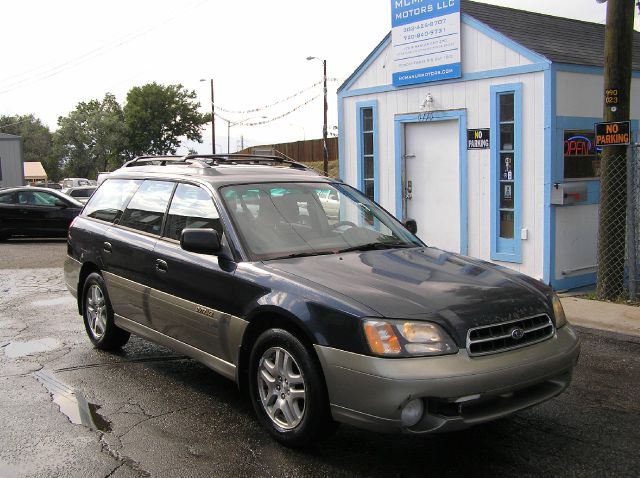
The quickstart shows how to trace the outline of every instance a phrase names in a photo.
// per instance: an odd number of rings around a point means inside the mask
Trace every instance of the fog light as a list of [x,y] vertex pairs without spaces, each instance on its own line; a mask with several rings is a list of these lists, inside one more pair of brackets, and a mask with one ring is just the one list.
[[413,399],[408,402],[403,408],[401,414],[401,421],[404,426],[410,427],[418,423],[422,418],[424,411],[424,405],[422,399]]

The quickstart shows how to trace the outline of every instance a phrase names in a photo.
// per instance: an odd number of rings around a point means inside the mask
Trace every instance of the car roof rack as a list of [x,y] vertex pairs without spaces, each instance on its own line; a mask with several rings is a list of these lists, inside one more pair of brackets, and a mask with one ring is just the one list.
[[212,167],[224,164],[230,165],[235,164],[245,164],[286,165],[292,168],[304,170],[314,170],[314,169],[301,163],[276,156],[264,155],[242,154],[235,153],[231,154],[190,154],[181,156],[177,155],[143,156],[139,156],[123,164],[122,168],[137,166],[151,165],[155,166],[178,165],[182,164],[191,166],[200,164],[204,167]]

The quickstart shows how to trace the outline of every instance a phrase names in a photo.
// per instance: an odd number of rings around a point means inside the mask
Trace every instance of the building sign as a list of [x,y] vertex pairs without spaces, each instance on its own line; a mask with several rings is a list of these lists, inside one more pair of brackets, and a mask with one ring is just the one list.
[[393,85],[398,86],[422,83],[461,77],[460,58],[460,0],[391,0],[392,26],[392,71]]
[[621,122],[617,122],[599,123],[595,124],[596,146],[630,145],[631,136],[630,131],[630,121],[623,121]]
[[490,149],[490,129],[467,129],[467,147],[469,150],[484,149]]

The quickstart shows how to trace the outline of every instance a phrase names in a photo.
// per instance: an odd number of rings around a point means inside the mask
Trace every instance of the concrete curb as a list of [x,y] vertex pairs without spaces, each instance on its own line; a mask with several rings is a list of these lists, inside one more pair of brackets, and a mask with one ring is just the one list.
[[583,299],[575,297],[561,297],[561,301],[569,323],[584,327],[592,328],[625,334],[629,335],[640,336],[640,307],[612,303],[593,300]]

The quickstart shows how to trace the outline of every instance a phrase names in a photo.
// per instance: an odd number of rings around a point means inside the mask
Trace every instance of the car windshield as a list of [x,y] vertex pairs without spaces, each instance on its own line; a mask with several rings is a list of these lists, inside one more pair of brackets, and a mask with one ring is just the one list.
[[243,242],[256,260],[263,260],[337,253],[360,250],[384,249],[423,246],[423,243],[386,212],[355,189],[340,183],[261,183],[255,184],[226,186],[221,189],[222,197]]

